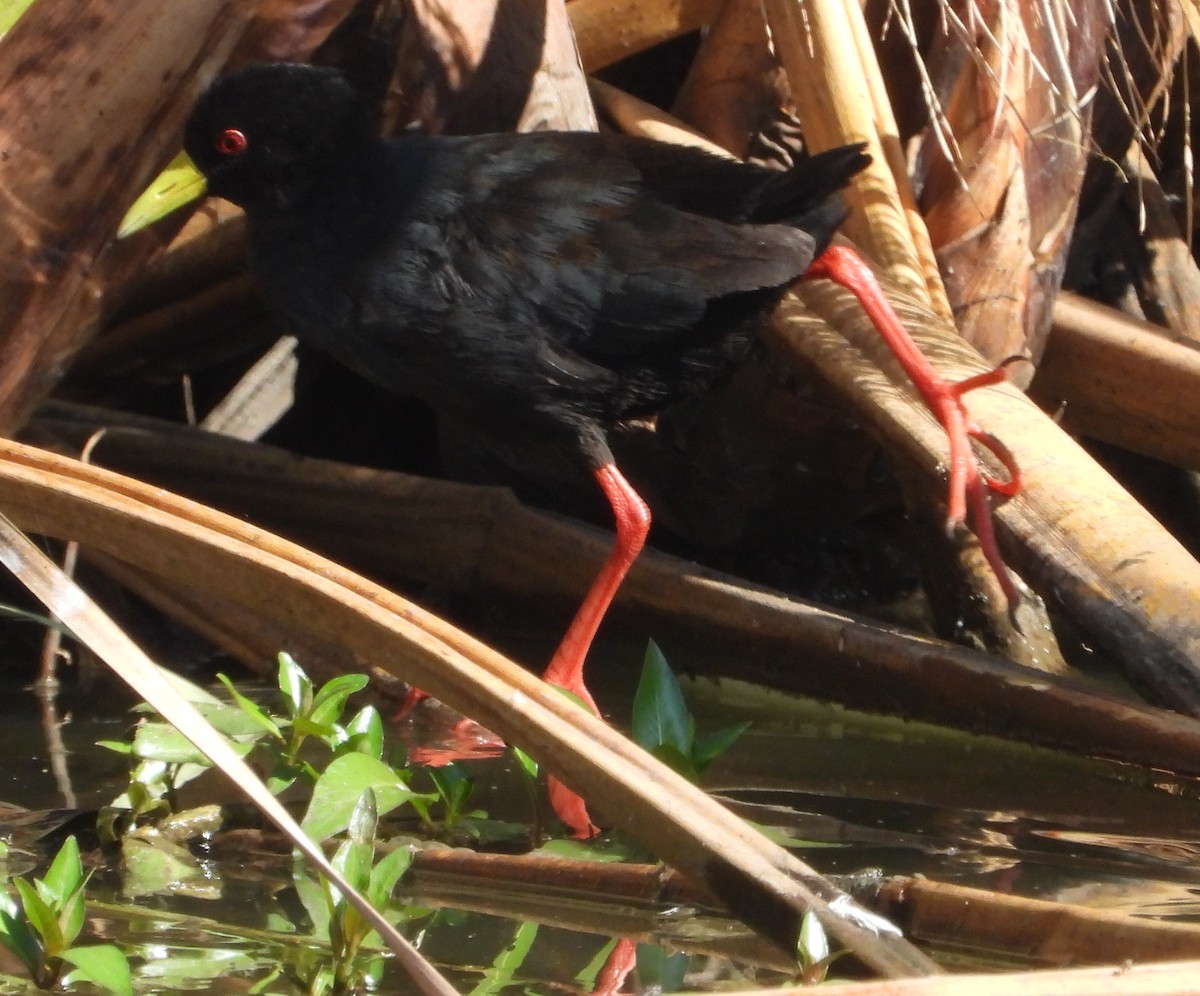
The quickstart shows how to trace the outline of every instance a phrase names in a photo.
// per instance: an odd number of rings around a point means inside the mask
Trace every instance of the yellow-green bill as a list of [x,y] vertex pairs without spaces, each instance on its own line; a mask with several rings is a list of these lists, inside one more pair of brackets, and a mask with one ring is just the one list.
[[0,0],[0,38],[4,35],[19,19],[34,0]]
[[185,152],[180,152],[136,200],[130,208],[119,226],[117,237],[123,238],[144,228],[202,196],[205,189],[205,180]]

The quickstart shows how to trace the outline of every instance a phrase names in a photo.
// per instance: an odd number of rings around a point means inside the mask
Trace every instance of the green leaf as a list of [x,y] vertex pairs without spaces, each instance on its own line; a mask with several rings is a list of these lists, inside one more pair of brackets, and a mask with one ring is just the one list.
[[712,733],[697,735],[693,747],[691,760],[698,774],[702,774],[709,765],[724,752],[753,724],[749,720]]
[[551,685],[557,692],[580,708],[591,713],[591,708],[580,695],[572,691],[557,685]]
[[44,894],[61,905],[65,898],[82,887],[85,878],[78,845],[74,835],[67,837],[57,853],[41,883],[45,890]]
[[668,744],[661,744],[649,750],[651,754],[688,780],[695,782],[699,776],[690,756],[683,755],[675,746]]
[[73,947],[61,954],[63,960],[75,967],[76,971],[72,973],[68,981],[80,978],[91,982],[121,996],[132,996],[133,989],[129,964],[124,954],[115,945],[103,944]]
[[669,954],[661,948],[653,945],[639,944],[637,948],[637,973],[639,984],[647,989],[661,993],[677,992],[685,988],[684,980],[689,961],[688,954],[680,952]]
[[535,853],[548,854],[580,861],[615,862],[630,861],[630,848],[620,841],[601,837],[585,841],[580,841],[569,838],[560,838],[548,841],[537,849]]
[[278,729],[270,715],[260,710],[253,701],[246,700],[247,704],[255,708],[261,714],[261,719],[245,709],[236,699],[238,694],[234,689],[235,705],[222,702],[206,704],[197,703],[197,709],[216,729],[227,737],[239,740],[259,740],[265,735],[276,735]]
[[489,968],[485,970],[483,980],[470,992],[469,996],[494,996],[515,983],[517,975],[529,954],[538,935],[539,925],[532,922],[524,922],[517,927],[512,940],[499,954]]
[[378,817],[378,810],[374,790],[367,787],[353,809],[347,830],[347,837],[352,842],[370,847],[373,853]]
[[322,841],[346,828],[356,804],[367,788],[374,790],[379,816],[389,812],[415,796],[397,772],[382,761],[364,754],[354,753],[335,758],[317,780],[301,827],[315,840]]
[[529,755],[521,749],[511,745],[508,748],[521,768],[530,779],[536,779],[538,775],[539,769],[538,763]]
[[368,676],[361,674],[345,674],[332,679],[322,686],[314,698],[309,717],[315,723],[331,726],[338,721],[349,697],[367,686],[369,682]]
[[377,806],[374,791],[368,787],[354,806],[347,826],[347,837],[336,853],[332,863],[357,891],[364,891],[368,885],[374,856],[375,834],[378,818]]
[[575,974],[574,980],[581,989],[587,992],[593,991],[596,987],[596,981],[620,939],[614,936],[600,948],[585,967]]
[[279,796],[296,782],[299,776],[298,772],[289,766],[281,766],[276,770],[270,773],[265,780],[268,790],[274,795]]
[[0,891],[0,943],[19,958],[31,975],[38,975],[43,959],[43,948],[30,926],[18,904],[6,892]]
[[293,887],[312,925],[312,937],[328,941],[329,931],[330,910],[325,889],[301,863],[298,858],[293,867]]
[[86,909],[86,902],[84,892],[85,881],[80,881],[76,889],[59,907],[58,916],[59,929],[63,940],[64,947],[70,947],[78,937],[84,925]]
[[305,672],[290,654],[281,651],[278,655],[278,685],[284,696],[292,718],[307,714],[311,708],[312,700],[312,683]]
[[202,894],[206,888],[212,888],[197,857],[187,848],[170,841],[153,831],[143,832],[136,836],[128,835],[121,840],[122,862],[122,887],[126,894],[136,896],[166,893],[179,894],[196,891]]
[[448,817],[452,818],[458,814],[474,787],[473,782],[461,765],[451,763],[438,768],[430,768],[426,771],[448,811]]
[[[132,749],[134,756],[149,762],[157,762],[165,765],[194,766],[200,770],[189,777],[211,768],[211,763],[206,756],[193,745],[191,741],[172,725],[157,720],[141,724],[135,732]],[[248,754],[254,747],[254,742],[232,740],[229,745],[241,756]],[[174,781],[177,786],[184,783],[177,772]]]
[[282,741],[284,737],[277,723],[262,707],[238,691],[230,679],[225,674],[221,673],[217,677],[241,712],[260,728],[273,737]]
[[293,720],[292,727],[293,733],[303,737],[312,736],[327,740],[334,736],[335,730],[334,724],[314,722],[308,715],[300,715]]
[[412,850],[402,847],[392,851],[379,860],[371,872],[369,886],[366,893],[368,900],[378,908],[382,908],[390,897],[395,885],[411,865],[413,858]]
[[820,841],[803,838],[781,827],[773,826],[750,820],[746,820],[747,825],[752,827],[772,842],[786,848],[809,850],[837,848],[842,849],[852,846],[848,843],[833,841]]
[[378,759],[382,758],[384,742],[384,732],[382,719],[377,709],[369,705],[362,708],[342,730],[344,738],[337,748],[338,754],[353,752],[363,753]]
[[29,924],[39,937],[46,956],[52,957],[58,955],[65,948],[56,913],[37,892],[34,886],[24,879],[19,878],[13,881],[20,896],[25,921]]
[[168,764],[207,764],[207,758],[181,733],[174,727],[165,722],[143,722],[135,732],[133,742],[133,754],[140,759]]
[[0,38],[16,23],[34,0],[0,0]]
[[694,721],[688,711],[677,681],[658,646],[652,640],[648,645],[633,708],[632,736],[635,741],[652,752],[659,746],[671,746],[686,758],[691,756],[694,733]]
[[186,153],[180,152],[136,200],[125,215],[118,229],[117,238],[124,238],[146,227],[203,195],[205,187],[204,179]]
[[123,741],[102,740],[96,742],[96,745],[123,755],[132,756],[133,752],[132,745]]

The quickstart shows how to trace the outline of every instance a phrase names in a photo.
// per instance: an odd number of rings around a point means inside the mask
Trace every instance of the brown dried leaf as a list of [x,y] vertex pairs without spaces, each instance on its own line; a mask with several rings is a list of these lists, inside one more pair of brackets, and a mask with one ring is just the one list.
[[[941,141],[928,129],[918,158],[925,217],[960,330],[990,361],[998,363],[1015,354],[1040,358],[1074,220],[1085,162],[1084,143],[1090,119],[1090,102],[1083,100],[1098,80],[1107,20],[1104,0],[1040,5],[1024,0],[960,0],[947,15],[948,30],[936,36],[931,72],[951,138]],[[1032,366],[1013,372],[1017,378],[1032,376]],[[944,154],[951,146],[958,151],[954,162]]]

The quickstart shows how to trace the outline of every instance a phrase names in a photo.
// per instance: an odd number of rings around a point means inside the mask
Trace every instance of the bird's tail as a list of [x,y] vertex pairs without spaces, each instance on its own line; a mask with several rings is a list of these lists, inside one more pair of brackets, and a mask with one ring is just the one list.
[[840,147],[807,157],[765,185],[749,220],[758,223],[784,223],[801,228],[813,236],[817,243],[816,255],[823,251],[836,228],[845,220],[848,210],[838,194],[855,175],[871,162],[864,142]]

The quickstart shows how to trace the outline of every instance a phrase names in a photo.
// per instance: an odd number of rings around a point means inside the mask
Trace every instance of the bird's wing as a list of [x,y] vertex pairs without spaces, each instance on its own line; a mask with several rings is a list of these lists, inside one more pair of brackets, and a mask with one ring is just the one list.
[[[536,323],[544,332],[584,357],[607,358],[649,349],[697,325],[712,299],[782,286],[803,273],[813,256],[814,240],[802,230],[788,226],[735,224],[687,211],[646,181],[644,172],[623,146],[600,136],[562,133],[449,140],[441,157],[446,165],[430,169],[443,193],[438,231],[445,240],[446,269],[458,292],[510,310],[514,319]],[[700,162],[731,181],[750,168],[750,183],[762,183],[762,171],[683,151],[681,170]],[[670,152],[660,152],[656,170],[661,175]]]

